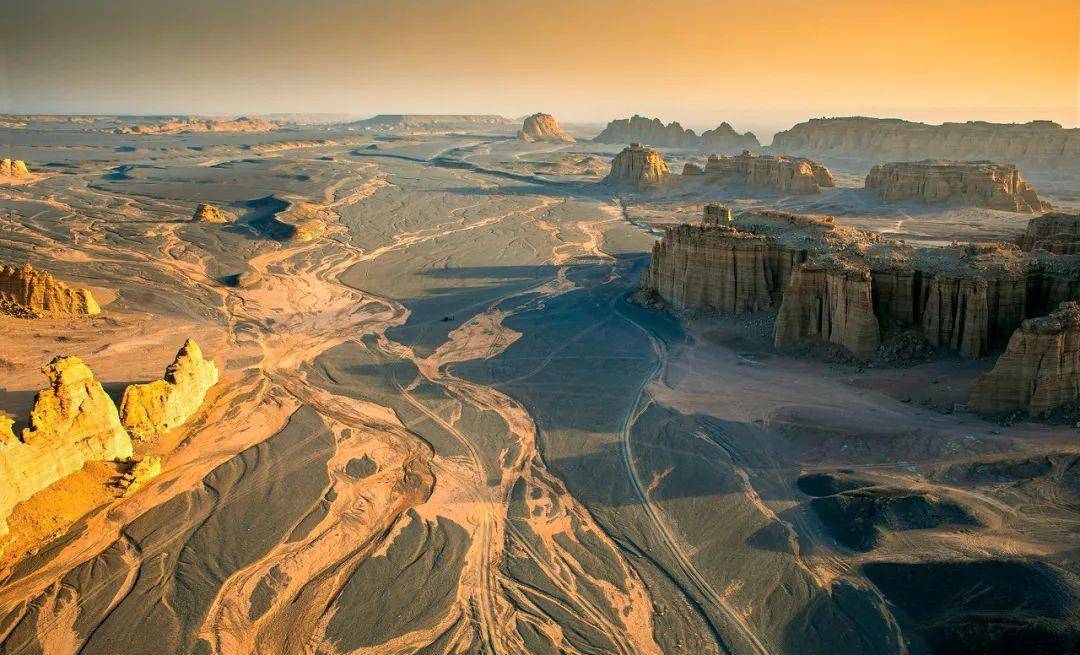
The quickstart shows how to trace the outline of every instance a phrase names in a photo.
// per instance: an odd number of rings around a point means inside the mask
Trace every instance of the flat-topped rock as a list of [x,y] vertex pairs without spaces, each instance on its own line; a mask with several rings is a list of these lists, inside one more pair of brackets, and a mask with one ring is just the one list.
[[1026,231],[1018,240],[1018,244],[1023,251],[1044,251],[1061,255],[1080,255],[1080,213],[1051,212],[1030,219]]
[[760,143],[753,133],[738,134],[727,122],[698,136],[692,129],[685,129],[677,121],[666,125],[656,118],[651,119],[636,115],[628,119],[619,119],[611,121],[593,140],[604,143],[646,143],[661,147],[688,148],[717,152],[740,152],[746,149],[760,149]]
[[708,159],[703,173],[713,179],[738,182],[750,187],[766,189],[780,193],[791,194],[810,194],[819,193],[821,189],[834,187],[835,183],[831,173],[822,163],[803,158],[769,155],[755,155],[746,150],[735,157],[711,155]]
[[522,129],[518,131],[517,138],[528,142],[575,142],[574,138],[563,131],[554,117],[548,114],[536,113],[524,119]]
[[120,406],[120,420],[134,438],[146,440],[152,440],[187,421],[201,406],[209,389],[218,382],[218,371],[213,361],[204,359],[201,349],[193,340],[188,339],[178,352],[172,364],[167,367],[163,379],[144,384],[131,385],[126,388]]
[[37,270],[28,264],[19,267],[0,265],[0,312],[26,318],[84,315],[95,315],[102,311],[89,290],[71,288],[45,271]]
[[929,204],[962,204],[1016,212],[1033,213],[1049,209],[1049,204],[1040,200],[1036,193],[1022,177],[1015,166],[985,161],[922,160],[915,162],[897,162],[875,165],[865,179],[865,187],[876,191],[885,203],[917,201]]
[[625,184],[632,185],[640,189],[663,185],[668,179],[670,172],[660,153],[639,143],[634,143],[622,150],[612,161],[610,172],[604,179],[604,183],[615,184]]

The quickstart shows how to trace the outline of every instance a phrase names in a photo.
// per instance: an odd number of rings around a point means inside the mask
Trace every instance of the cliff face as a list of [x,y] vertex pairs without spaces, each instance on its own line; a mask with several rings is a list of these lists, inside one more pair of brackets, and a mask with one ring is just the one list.
[[63,477],[81,469],[85,462],[124,459],[132,457],[132,444],[119,419],[115,405],[96,380],[88,367],[77,357],[58,357],[42,369],[49,380],[50,387],[37,393],[28,426],[22,433],[20,440],[10,433],[10,419],[1,422],[8,424],[7,430],[0,430],[0,477],[4,482],[0,487],[0,531],[6,532],[6,520],[14,506]]
[[864,266],[850,265],[840,261],[817,260],[805,263],[795,269],[784,292],[774,329],[774,343],[778,347],[800,342],[817,341],[832,343],[842,346],[860,358],[869,360],[875,358],[879,342],[879,326],[875,315],[872,297],[870,270]]
[[628,119],[619,119],[611,121],[603,131],[592,140],[604,143],[645,143],[655,146],[685,148],[692,148],[717,152],[740,152],[746,149],[760,149],[760,143],[752,133],[738,134],[727,122],[698,136],[692,129],[685,129],[676,121],[665,126],[659,119],[649,119],[636,115]]
[[823,164],[806,159],[767,155],[759,157],[746,151],[735,157],[710,155],[703,173],[717,179],[739,181],[751,187],[768,189],[779,193],[796,194],[810,194],[819,193],[821,188],[835,186],[832,174]]
[[610,173],[604,178],[604,183],[615,184],[630,184],[640,188],[651,187],[661,185],[666,182],[670,173],[668,166],[657,151],[643,146],[639,143],[634,143],[621,151],[612,161]]
[[130,385],[125,389],[120,408],[121,421],[134,438],[147,440],[157,438],[172,428],[181,425],[197,411],[204,401],[206,393],[218,380],[218,373],[215,363],[205,360],[199,346],[189,338],[181,348],[172,364],[165,371],[164,379],[138,385]]
[[100,313],[100,308],[89,291],[82,289],[73,289],[52,277],[48,272],[35,270],[28,264],[18,268],[0,265],[0,312],[25,317],[85,315],[94,315]]
[[1035,121],[1025,124],[999,124],[982,122],[950,123],[931,125],[894,119],[849,117],[843,118],[813,119],[776,134],[771,147],[777,151],[816,156],[842,156],[881,160],[915,160],[927,158],[935,159],[1004,161],[1037,170],[1080,167],[1080,129],[1067,129],[1048,121]]
[[1031,219],[1024,234],[1018,239],[1018,244],[1023,251],[1044,251],[1060,255],[1080,255],[1080,213],[1051,212]]
[[21,160],[14,160],[5,158],[0,161],[0,177],[10,177],[21,178],[30,177],[30,173],[25,163]]
[[212,222],[219,223],[228,221],[228,217],[222,210],[215,206],[207,203],[200,203],[196,208],[193,214],[192,220],[196,222]]
[[203,132],[258,132],[275,130],[279,128],[278,124],[256,118],[240,117],[233,119],[224,120],[214,119],[201,119],[190,117],[173,119],[160,123],[153,123],[117,128],[114,132],[120,134],[173,134]]
[[1006,351],[998,360],[993,370],[980,376],[972,389],[969,406],[975,412],[1000,412],[1022,410],[1035,414],[1062,406],[1080,403],[1080,302],[1064,303],[1047,317],[1025,320],[1011,337]]
[[538,113],[528,117],[524,120],[522,129],[518,131],[517,138],[529,142],[575,142],[574,138],[566,134],[559,125],[555,118],[548,114]]
[[1008,211],[1032,213],[1050,208],[1047,202],[1040,201],[1036,193],[1013,166],[983,161],[969,162],[925,160],[916,162],[900,162],[875,165],[866,177],[865,184],[866,189],[875,189],[886,203],[916,200],[929,204],[946,203],[960,203]]

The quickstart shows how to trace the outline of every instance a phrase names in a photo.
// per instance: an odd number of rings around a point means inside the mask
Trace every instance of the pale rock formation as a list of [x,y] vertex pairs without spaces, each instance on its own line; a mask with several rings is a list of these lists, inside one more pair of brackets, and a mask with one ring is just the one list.
[[182,424],[196,412],[204,401],[207,392],[218,380],[218,371],[213,361],[205,360],[199,346],[189,338],[177,354],[175,360],[167,368],[163,379],[144,384],[131,385],[126,388],[121,402],[120,413],[121,420],[132,436],[138,439],[151,440]]
[[517,138],[529,142],[575,142],[574,138],[566,134],[552,115],[541,113],[536,113],[524,119],[522,130],[518,131]]
[[152,123],[116,128],[113,133],[122,134],[174,134],[204,132],[261,132],[277,130],[280,125],[260,119],[241,116],[234,119],[205,119],[190,117],[184,117],[172,118],[160,123]]
[[604,183],[623,184],[631,184],[640,189],[662,185],[668,180],[670,172],[660,153],[639,143],[633,143],[621,151],[612,161],[610,173],[604,178]]
[[979,160],[1008,161],[1027,168],[1040,170],[1080,168],[1080,128],[1066,128],[1049,121],[1034,121],[1024,124],[997,124],[978,121],[932,125],[901,120],[858,117],[814,119],[775,134],[771,148],[777,151],[812,156],[838,156],[882,160],[906,161],[924,159]]
[[49,380],[50,387],[38,392],[29,419],[29,427],[23,430],[19,440],[0,433],[0,477],[4,482],[0,487],[0,532],[6,532],[6,520],[15,506],[61,478],[77,471],[90,461],[124,460],[132,456],[132,443],[119,418],[115,405],[87,366],[78,357],[57,357],[42,369]]
[[132,467],[122,475],[117,484],[122,491],[124,496],[130,496],[150,480],[158,476],[163,471],[160,457],[144,457],[133,463]]
[[930,204],[953,203],[985,207],[1007,211],[1032,213],[1049,209],[1049,204],[1041,200],[1014,166],[984,161],[965,161],[923,160],[916,162],[898,162],[875,165],[866,177],[865,188],[876,190],[885,203],[915,200]]
[[1023,251],[1044,251],[1060,255],[1080,255],[1080,213],[1051,212],[1030,219],[1026,231],[1018,240],[1018,244]]
[[822,188],[836,186],[832,174],[822,163],[806,159],[768,155],[757,156],[746,150],[739,155],[732,157],[712,155],[708,158],[704,173],[712,179],[737,181],[751,187],[766,189],[779,193],[794,194],[818,194]]
[[200,203],[196,208],[193,214],[192,221],[197,222],[207,222],[220,223],[229,221],[227,214],[217,207],[207,203]]
[[23,178],[30,177],[31,175],[24,161],[20,160],[14,160],[5,158],[0,161],[0,177],[6,177]]
[[599,142],[616,144],[623,143],[646,143],[662,147],[691,148],[715,152],[740,152],[746,149],[759,150],[760,144],[753,133],[738,134],[727,122],[698,136],[692,129],[685,129],[676,121],[665,126],[659,119],[649,119],[636,115],[628,119],[620,119],[611,121],[602,132],[592,140]]
[[1050,316],[1025,320],[1010,339],[1006,352],[1000,356],[993,370],[980,376],[972,388],[969,405],[972,411],[990,413],[1024,410],[1034,414],[1080,403],[1080,302],[1063,303]]
[[101,309],[88,289],[72,289],[46,272],[37,270],[27,264],[21,267],[15,267],[0,265],[0,312],[23,317],[90,315],[100,314]]

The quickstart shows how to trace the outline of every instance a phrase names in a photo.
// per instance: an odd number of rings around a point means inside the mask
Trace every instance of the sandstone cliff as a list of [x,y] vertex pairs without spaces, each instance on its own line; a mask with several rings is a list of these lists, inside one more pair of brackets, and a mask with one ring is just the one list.
[[93,315],[100,313],[100,308],[89,291],[82,289],[72,289],[46,272],[36,270],[28,264],[17,268],[0,264],[0,313],[6,313],[22,317]]
[[21,160],[14,160],[6,158],[0,160],[0,177],[4,177],[25,178],[31,175],[25,163]]
[[1080,168],[1080,128],[1065,129],[1049,121],[1035,121],[1025,124],[999,124],[983,122],[951,123],[932,125],[895,119],[847,117],[813,119],[776,134],[771,147],[776,151],[814,156],[840,156],[870,159],[875,161],[935,159],[1003,161],[1037,170]]
[[1047,317],[1025,320],[1011,337],[1006,351],[998,360],[993,370],[980,376],[972,389],[969,406],[973,411],[990,413],[1023,410],[1036,414],[1060,407],[1080,404],[1080,303],[1070,302],[1063,304]]
[[575,142],[574,138],[566,134],[552,115],[541,113],[536,113],[524,119],[522,130],[518,131],[517,138],[529,142]]
[[875,358],[879,342],[879,327],[874,311],[871,289],[871,274],[865,263],[853,264],[841,259],[822,257],[803,264],[794,270],[784,292],[774,329],[774,343],[778,348],[797,342],[816,341],[828,342],[844,347],[859,358],[870,360]]
[[207,392],[218,380],[218,373],[215,363],[205,360],[199,346],[189,338],[177,354],[173,363],[168,366],[163,379],[144,384],[131,385],[126,388],[120,406],[121,421],[134,438],[149,440],[156,438],[173,428],[182,424],[200,408]]
[[192,217],[192,221],[197,222],[212,222],[219,223],[228,221],[228,217],[222,210],[215,206],[207,203],[200,203],[196,208]]
[[1049,208],[1049,204],[1042,201],[1014,166],[982,161],[967,162],[935,160],[925,160],[916,162],[899,162],[875,165],[866,177],[865,188],[876,190],[885,203],[915,200],[930,204],[953,203],[972,205],[1007,211],[1032,213]]
[[1080,213],[1051,212],[1031,219],[1024,234],[1018,239],[1018,245],[1025,251],[1044,251],[1060,255],[1080,255]]
[[810,194],[819,193],[822,188],[835,186],[832,174],[823,164],[807,159],[768,155],[760,156],[744,151],[740,155],[732,157],[712,155],[708,158],[704,173],[712,179],[739,182],[751,187],[766,189],[780,193],[793,194]]
[[42,369],[49,380],[50,387],[38,392],[29,420],[29,427],[23,430],[20,439],[0,435],[0,509],[0,532],[6,532],[6,520],[14,506],[63,477],[81,469],[86,462],[125,459],[132,456],[132,442],[121,424],[115,405],[87,366],[78,357],[57,357]]
[[753,133],[738,134],[727,122],[698,136],[692,129],[685,129],[676,121],[665,126],[659,119],[649,119],[636,115],[631,118],[611,121],[602,132],[592,139],[597,142],[618,144],[627,143],[646,143],[661,147],[691,148],[715,152],[740,152],[746,149],[758,150],[761,146]]
[[612,161],[610,173],[604,178],[604,183],[615,184],[630,184],[640,189],[662,185],[668,180],[670,173],[669,168],[659,153],[638,143],[634,143],[621,151]]

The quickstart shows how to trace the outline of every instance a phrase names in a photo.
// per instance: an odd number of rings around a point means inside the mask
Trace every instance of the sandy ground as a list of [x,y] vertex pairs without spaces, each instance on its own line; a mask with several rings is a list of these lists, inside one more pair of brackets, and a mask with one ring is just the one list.
[[[857,369],[773,352],[759,320],[707,317],[685,321],[629,303],[658,225],[696,216],[704,199],[838,213],[842,221],[932,242],[960,237],[1001,238],[1021,229],[1022,218],[977,210],[884,210],[850,187],[810,199],[772,198],[709,188],[617,198],[599,184],[595,168],[618,148],[586,143],[545,146],[481,135],[378,139],[351,133],[135,136],[21,131],[10,153],[52,172],[31,184],[0,187],[0,261],[30,262],[73,284],[91,287],[104,306],[102,316],[68,321],[0,318],[0,409],[23,420],[43,379],[38,368],[56,354],[80,354],[110,392],[159,376],[184,338],[194,336],[224,372],[196,418],[140,451],[164,456],[165,473],[126,499],[108,491],[111,465],[94,463],[15,509],[0,589],[0,653],[874,653],[932,652],[958,634],[1014,639],[1019,607],[997,606],[1003,624],[988,623],[977,597],[919,613],[903,580],[951,580],[956,588],[1017,584],[1049,589],[1026,636],[1050,641],[1076,633],[1077,515],[1077,432],[1061,425],[990,423],[956,408],[972,378],[990,362],[933,361],[906,369]],[[328,230],[310,242],[283,241],[268,225],[289,204],[308,203],[327,218]],[[833,486],[856,480],[878,514],[858,521],[800,479],[822,473]],[[230,225],[187,222],[198,202],[214,202],[238,217]],[[233,275],[254,270],[262,280],[247,290],[227,285]],[[858,550],[849,532],[873,546]]]

